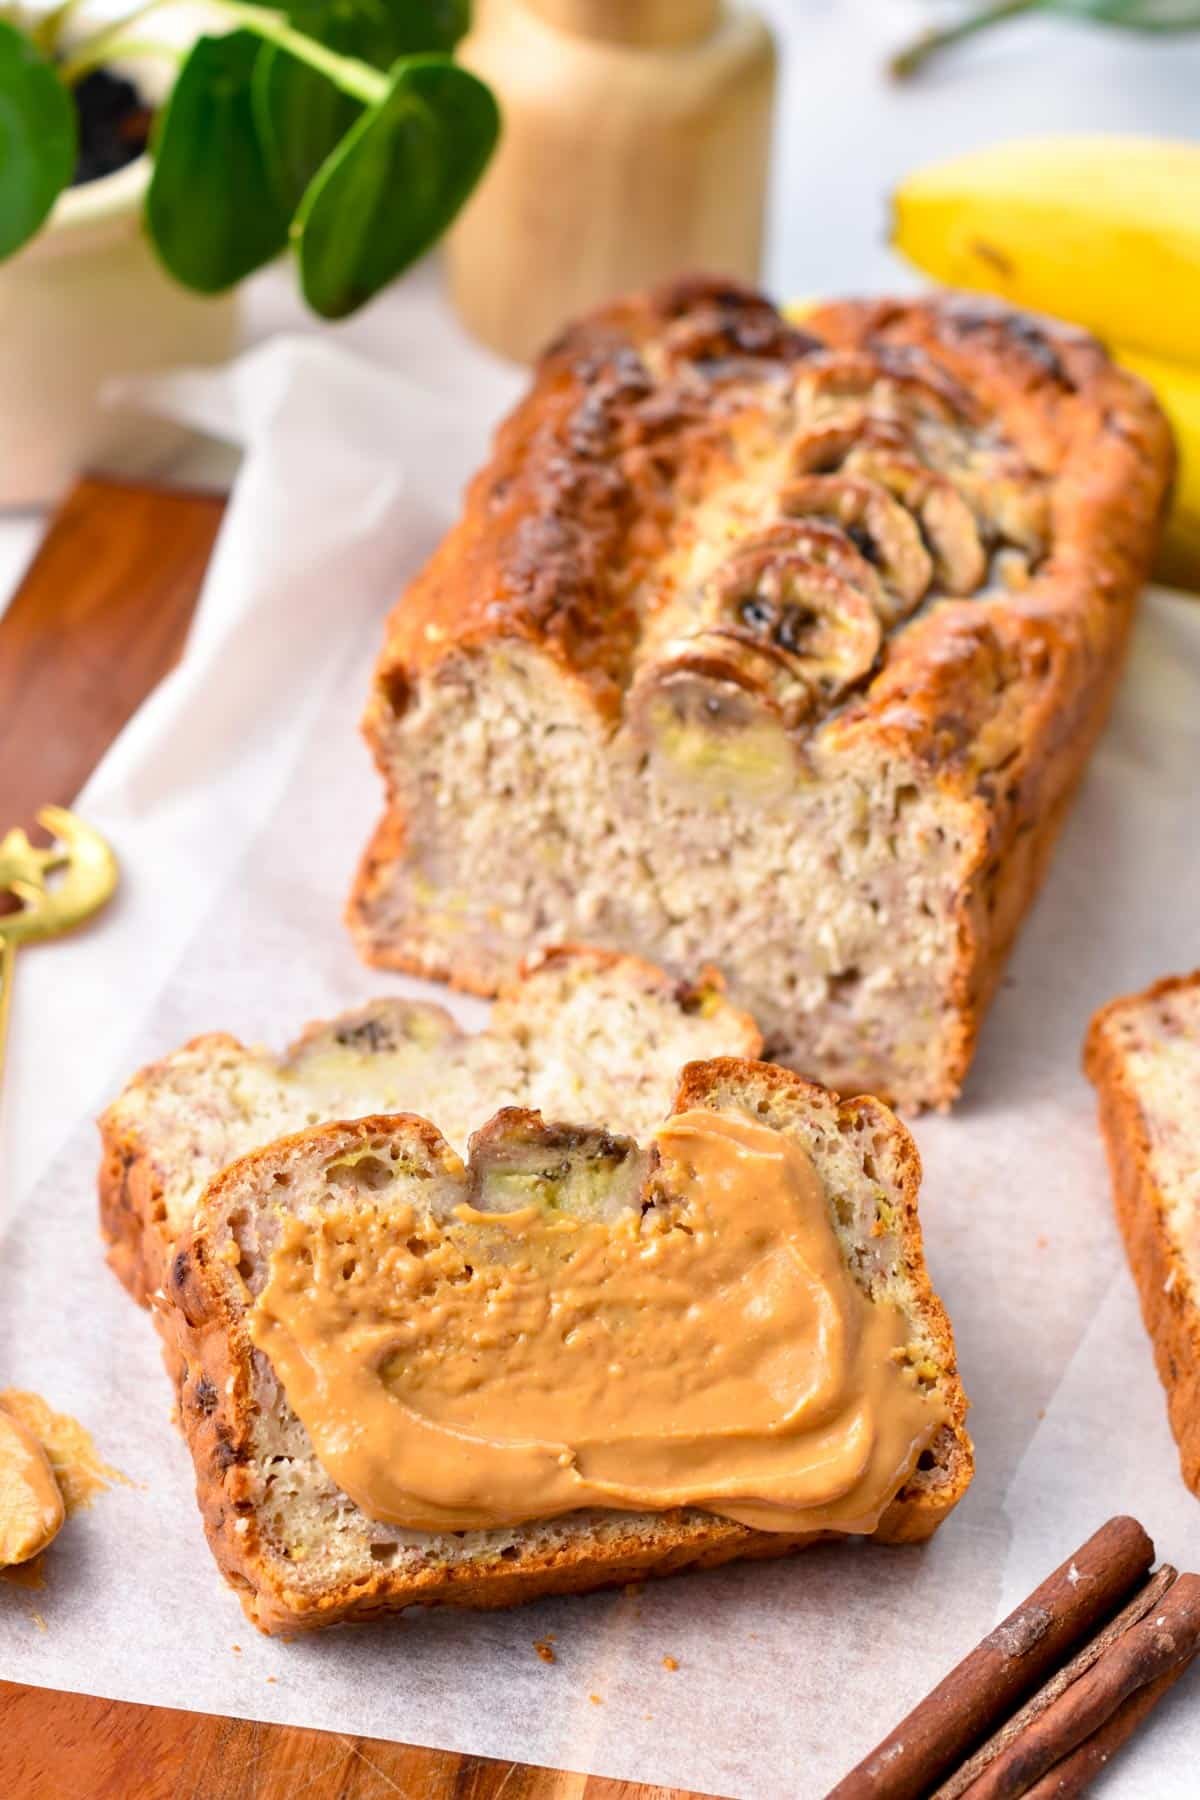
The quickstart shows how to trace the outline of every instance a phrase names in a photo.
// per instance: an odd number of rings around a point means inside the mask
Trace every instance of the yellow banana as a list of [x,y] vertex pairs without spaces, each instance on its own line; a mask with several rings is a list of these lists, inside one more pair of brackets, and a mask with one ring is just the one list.
[[1155,392],[1174,430],[1179,457],[1174,503],[1155,571],[1160,579],[1179,586],[1200,590],[1200,369],[1118,346],[1115,351],[1118,361],[1148,382]]
[[895,247],[919,267],[948,285],[980,289],[1084,325],[1105,341],[1200,366],[1200,144],[1115,136],[1072,135],[1012,142],[975,151],[910,175],[894,195],[892,237]]

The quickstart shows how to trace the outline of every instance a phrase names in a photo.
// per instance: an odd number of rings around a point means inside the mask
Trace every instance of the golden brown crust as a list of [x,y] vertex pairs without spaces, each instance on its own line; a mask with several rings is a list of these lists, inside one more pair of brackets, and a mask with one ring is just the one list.
[[[900,384],[917,380],[959,418],[997,431],[1047,500],[1049,550],[1022,589],[938,600],[889,634],[881,658],[842,705],[814,726],[828,750],[885,749],[961,805],[970,872],[955,902],[958,955],[947,999],[958,1023],[936,1104],[953,1099],[970,1060],[980,1020],[1111,701],[1139,588],[1151,566],[1174,461],[1168,429],[1148,390],[1083,333],[979,297],[943,293],[912,301],[842,302],[819,308],[794,329],[760,296],[726,283],[689,280],[608,307],[567,332],[541,362],[530,393],[498,433],[492,459],[469,488],[464,515],[391,615],[364,726],[386,779],[388,738],[416,683],[435,678],[441,663],[507,638],[535,644],[608,722],[617,723],[649,629],[630,597],[663,548],[663,519],[676,489],[730,467],[729,433],[745,413],[764,415],[763,383],[834,357],[862,355]],[[467,961],[439,966],[371,932],[371,904],[403,853],[404,819],[391,809],[365,854],[350,905],[350,922],[367,957],[487,992],[490,976]],[[763,661],[736,679],[768,696]],[[687,363],[686,379],[658,378],[664,358]]]
[[[480,1609],[501,1608],[552,1594],[578,1592],[743,1558],[771,1559],[839,1535],[827,1532],[797,1535],[760,1532],[713,1515],[687,1511],[662,1514],[652,1537],[636,1528],[543,1549],[523,1549],[516,1564],[497,1553],[460,1563],[432,1563],[417,1570],[384,1568],[349,1586],[312,1593],[279,1581],[279,1557],[270,1553],[261,1531],[248,1468],[252,1452],[252,1349],[243,1312],[229,1303],[227,1288],[211,1267],[207,1234],[201,1225],[181,1242],[168,1271],[166,1303],[155,1312],[178,1393],[178,1416],[195,1463],[198,1501],[213,1554],[253,1623],[266,1632],[293,1632],[375,1617],[414,1605],[452,1605]],[[873,1111],[890,1132],[898,1132],[903,1179],[902,1257],[917,1298],[916,1310],[938,1348],[949,1415],[930,1451],[943,1475],[937,1485],[912,1478],[889,1506],[873,1537],[887,1545],[925,1541],[964,1494],[973,1474],[973,1452],[964,1424],[967,1403],[960,1384],[950,1326],[925,1272],[917,1209],[921,1164],[909,1133],[872,1099],[843,1102],[840,1111],[848,1120]],[[735,1058],[689,1064],[681,1074],[675,1109],[695,1104],[720,1078],[761,1078],[795,1097],[826,1092],[783,1069]],[[210,1184],[203,1205],[204,1216],[218,1217],[224,1199],[259,1155],[277,1157],[282,1147],[327,1139],[338,1148],[395,1128],[395,1116],[316,1127],[231,1166]],[[434,1153],[443,1142],[428,1122],[410,1119]]]
[[1200,1299],[1183,1251],[1169,1225],[1167,1204],[1154,1174],[1153,1148],[1147,1121],[1129,1075],[1126,1050],[1111,1029],[1120,1015],[1178,991],[1200,989],[1200,970],[1187,976],[1164,978],[1140,994],[1118,998],[1099,1010],[1090,1023],[1084,1047],[1084,1069],[1098,1092],[1100,1122],[1111,1172],[1115,1210],[1138,1293],[1143,1321],[1153,1347],[1158,1374],[1166,1393],[1171,1427],[1178,1444],[1184,1482],[1200,1497]]

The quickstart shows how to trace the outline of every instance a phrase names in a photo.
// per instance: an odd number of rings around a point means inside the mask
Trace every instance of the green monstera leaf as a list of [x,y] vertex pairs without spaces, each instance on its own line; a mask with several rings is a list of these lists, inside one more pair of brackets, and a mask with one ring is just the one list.
[[0,19],[0,258],[8,257],[36,233],[48,215],[58,195],[71,180],[76,160],[77,130],[74,106],[50,63],[18,28]]
[[443,56],[401,60],[392,70],[385,96],[369,107],[317,173],[303,199],[293,227],[304,295],[314,310],[329,318],[343,318],[365,303],[422,254],[442,234],[468,196],[491,155],[499,133],[499,111],[490,90],[474,76]]
[[251,87],[261,39],[247,29],[221,37],[199,37],[183,64],[160,122],[153,151],[154,167],[147,198],[147,220],[157,251],[168,270],[187,286],[204,293],[216,293],[230,287],[278,254],[288,243],[289,212],[279,200],[255,125]]

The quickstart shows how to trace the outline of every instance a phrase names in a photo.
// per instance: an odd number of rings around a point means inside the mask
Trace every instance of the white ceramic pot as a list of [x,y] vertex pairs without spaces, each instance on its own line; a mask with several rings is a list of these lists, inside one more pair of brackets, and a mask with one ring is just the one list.
[[110,411],[99,404],[100,388],[111,376],[224,359],[234,347],[237,305],[233,296],[200,297],[179,286],[161,267],[142,229],[142,205],[149,178],[149,159],[142,157],[113,174],[63,192],[41,232],[0,268],[0,507],[45,505],[82,470],[145,475],[161,464],[181,435],[178,428],[124,409]]

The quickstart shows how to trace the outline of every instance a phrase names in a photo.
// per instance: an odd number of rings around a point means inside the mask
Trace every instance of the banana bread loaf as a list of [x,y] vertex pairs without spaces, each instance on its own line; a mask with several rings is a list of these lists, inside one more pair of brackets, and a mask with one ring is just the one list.
[[1163,980],[1142,993],[1114,1000],[1093,1018],[1085,1045],[1085,1067],[1098,1092],[1100,1119],[1111,1170],[1116,1211],[1167,1402],[1185,1482],[1200,1497],[1200,973]]
[[880,1092],[907,1106],[949,1104],[963,1082],[982,1014],[1109,705],[1138,589],[1150,565],[1171,472],[1170,436],[1150,393],[1082,333],[970,296],[825,306],[794,328],[758,294],[698,279],[611,306],[568,331],[549,351],[468,494],[464,516],[392,613],[364,723],[386,787],[386,811],[359,871],[348,918],[367,959],[492,994],[531,947],[568,939],[636,951],[677,970],[712,961],[765,1031],[768,1053],[844,1091]]

